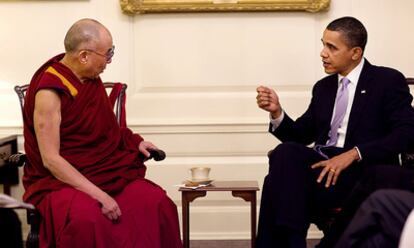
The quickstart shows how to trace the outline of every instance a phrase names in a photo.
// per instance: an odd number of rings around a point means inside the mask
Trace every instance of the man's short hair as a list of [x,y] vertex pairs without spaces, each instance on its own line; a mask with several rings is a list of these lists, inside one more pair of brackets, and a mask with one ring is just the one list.
[[344,36],[349,47],[360,47],[364,51],[367,41],[367,32],[363,24],[357,19],[353,17],[345,16],[347,17],[342,17],[335,20],[329,23],[326,29],[332,31],[336,31],[341,32]]

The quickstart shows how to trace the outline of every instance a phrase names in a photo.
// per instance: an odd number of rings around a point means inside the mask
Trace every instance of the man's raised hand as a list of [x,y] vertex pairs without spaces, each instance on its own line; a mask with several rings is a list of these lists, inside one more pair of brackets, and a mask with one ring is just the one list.
[[256,89],[257,93],[257,97],[256,98],[258,107],[264,110],[269,112],[272,116],[273,120],[277,118],[281,115],[282,111],[278,96],[274,90],[264,86],[260,86]]

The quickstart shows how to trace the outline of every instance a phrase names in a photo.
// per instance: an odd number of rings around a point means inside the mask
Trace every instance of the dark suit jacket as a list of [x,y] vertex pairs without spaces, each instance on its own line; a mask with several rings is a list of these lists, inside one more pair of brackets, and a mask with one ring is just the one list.
[[[346,150],[358,146],[364,163],[398,163],[398,154],[408,149],[409,143],[414,144],[414,112],[411,105],[412,98],[404,76],[395,69],[371,65],[366,59],[357,86],[348,124],[344,147]],[[309,145],[313,143],[320,144],[326,144],[338,86],[338,74],[333,74],[322,79],[314,85],[310,105],[304,114],[294,121],[286,114],[280,126],[272,133],[283,142],[291,141]]]

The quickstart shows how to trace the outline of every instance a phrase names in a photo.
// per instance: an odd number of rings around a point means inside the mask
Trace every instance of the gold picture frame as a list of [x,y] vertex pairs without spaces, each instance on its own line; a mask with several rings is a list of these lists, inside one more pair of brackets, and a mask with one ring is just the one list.
[[330,0],[120,0],[121,7],[124,13],[131,14],[160,13],[185,12],[222,12],[263,11],[301,11],[316,12],[326,10],[329,8]]

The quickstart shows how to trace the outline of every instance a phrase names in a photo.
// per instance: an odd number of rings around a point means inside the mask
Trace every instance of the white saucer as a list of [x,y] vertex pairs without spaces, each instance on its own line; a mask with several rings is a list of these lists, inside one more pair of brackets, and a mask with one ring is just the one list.
[[207,185],[214,181],[215,180],[209,179],[202,179],[198,180],[190,179],[186,181],[190,182],[188,183],[197,184],[203,184]]

